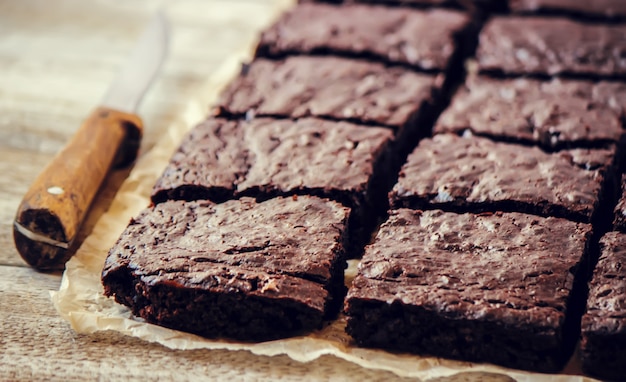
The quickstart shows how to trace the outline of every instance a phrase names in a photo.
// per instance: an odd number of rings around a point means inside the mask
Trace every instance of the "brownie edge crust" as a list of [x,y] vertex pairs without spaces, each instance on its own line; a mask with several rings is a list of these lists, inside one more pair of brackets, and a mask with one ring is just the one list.
[[608,232],[600,241],[601,253],[591,281],[589,285],[589,298],[587,302],[587,309],[582,319],[581,351],[582,367],[584,372],[604,380],[623,380],[626,374],[626,234],[618,232]]
[[626,233],[626,174],[623,174],[621,178],[621,192],[619,196],[618,202],[614,209],[614,213],[613,226],[614,230]]
[[515,368],[545,372],[559,372],[571,355],[577,338],[576,315],[570,315],[571,303],[582,297],[574,286],[575,275],[587,256],[587,242],[591,235],[591,225],[554,218],[545,218],[517,213],[485,215],[447,213],[440,211],[417,211],[401,209],[390,212],[390,219],[383,224],[373,244],[367,247],[358,274],[349,290],[344,309],[347,315],[347,331],[359,345],[478,362],[487,362]]
[[304,333],[321,327],[325,319],[332,318],[337,312],[344,297],[343,273],[345,266],[343,243],[349,210],[334,202],[319,198],[305,196],[296,198],[277,198],[258,203],[249,197],[224,203],[169,201],[147,209],[130,223],[108,255],[102,275],[105,294],[114,297],[117,302],[129,307],[134,315],[156,324],[213,338],[220,337],[248,341],[270,340]]

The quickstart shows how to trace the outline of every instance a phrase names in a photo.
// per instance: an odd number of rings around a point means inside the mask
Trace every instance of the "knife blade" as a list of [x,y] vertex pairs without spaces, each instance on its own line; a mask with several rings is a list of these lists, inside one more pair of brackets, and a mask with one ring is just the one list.
[[105,178],[113,167],[127,166],[135,160],[143,132],[143,124],[136,111],[142,98],[157,75],[166,56],[168,47],[168,31],[167,22],[163,14],[159,12],[153,18],[139,40],[129,59],[110,86],[100,105],[94,109],[64,148],[57,154],[36,179],[24,196],[18,208],[13,226],[14,241],[18,252],[29,265],[39,270],[60,270],[79,246],[77,236],[93,201]]

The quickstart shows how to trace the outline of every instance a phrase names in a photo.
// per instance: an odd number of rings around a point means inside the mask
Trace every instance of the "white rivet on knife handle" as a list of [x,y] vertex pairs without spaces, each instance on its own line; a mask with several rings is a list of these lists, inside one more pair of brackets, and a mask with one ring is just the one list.
[[63,188],[55,186],[54,186],[47,189],[47,192],[54,195],[62,195],[64,192]]

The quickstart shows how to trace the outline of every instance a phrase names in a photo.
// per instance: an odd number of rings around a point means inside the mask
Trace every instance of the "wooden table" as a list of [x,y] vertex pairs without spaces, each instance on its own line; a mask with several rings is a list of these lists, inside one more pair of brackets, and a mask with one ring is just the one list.
[[[58,289],[62,275],[37,273],[24,263],[13,246],[12,224],[19,201],[36,175],[73,134],[89,111],[97,104],[119,67],[125,60],[142,30],[161,1],[154,0],[112,1],[56,0],[0,0],[0,380],[156,380],[224,379],[233,380],[377,380],[393,381],[400,378],[386,372],[373,372],[327,356],[309,364],[301,364],[284,357],[259,357],[247,352],[210,351],[176,351],[111,332],[88,335],[77,334],[58,316],[50,300],[49,291]],[[271,0],[181,0],[167,3],[165,9],[172,25],[171,53],[162,74],[144,101],[140,111],[147,127],[143,148],[147,150],[160,138],[167,127],[206,78],[218,67],[234,48],[242,46],[255,32],[257,15],[271,7]]]

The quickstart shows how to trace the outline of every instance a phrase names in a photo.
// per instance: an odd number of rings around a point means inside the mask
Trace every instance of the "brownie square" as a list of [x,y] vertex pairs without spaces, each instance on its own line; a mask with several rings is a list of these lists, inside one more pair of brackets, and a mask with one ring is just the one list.
[[316,2],[321,3],[347,4],[362,3],[376,4],[389,5],[397,5],[401,4],[406,5],[450,5],[455,3],[454,0],[299,0],[300,3],[312,3]]
[[626,233],[626,175],[623,174],[621,178],[621,191],[618,196],[618,200],[617,204],[614,209],[614,217],[613,224],[614,230]]
[[469,77],[454,96],[450,105],[441,115],[434,129],[435,133],[450,133],[461,134],[465,131],[497,140],[539,145],[548,150],[577,147],[601,147],[609,143],[619,143],[624,135],[621,118],[626,100],[626,87],[620,84],[606,82],[596,83],[584,81],[554,79],[550,81],[540,81],[526,78],[508,79],[495,79],[484,76]]
[[285,337],[319,328],[324,319],[336,314],[344,293],[343,276],[345,261],[342,244],[349,210],[337,203],[319,198],[305,196],[296,198],[277,198],[259,203],[249,198],[222,203],[170,201],[146,209],[130,223],[108,255],[102,275],[105,294],[130,307],[134,315],[156,324],[209,337],[222,337],[257,341]]
[[209,120],[194,128],[183,141],[154,187],[152,197],[153,204],[168,200],[196,200],[205,199],[217,202],[249,195],[261,200],[277,196],[298,195],[315,195],[336,200],[353,209],[352,226],[355,242],[359,242],[361,234],[366,235],[369,226],[386,207],[386,193],[393,183],[392,174],[384,170],[397,161],[393,149],[393,131],[389,129],[311,118],[300,119],[296,121],[265,118],[256,118],[250,121],[230,121],[218,118]]
[[[459,5],[459,0],[299,0],[300,3],[323,3],[346,4],[356,4],[360,3],[365,4],[374,4],[390,6],[415,6],[419,7],[442,6],[446,7]],[[476,1],[482,2],[484,0],[478,0]]]
[[581,345],[582,367],[585,372],[605,380],[622,380],[626,374],[626,312],[626,235],[618,232],[609,232],[600,240],[601,254],[589,286],[589,296],[587,304],[587,310],[582,319],[582,338]]
[[605,194],[605,189],[613,186],[611,176],[616,158],[615,145],[607,149],[579,149],[565,150],[555,153],[547,153],[538,148],[492,141],[481,137],[461,137],[449,134],[443,134],[421,141],[402,168],[398,181],[389,195],[391,206],[395,208],[431,209],[438,208],[447,210],[480,212],[489,211],[515,211],[547,216],[561,217],[582,222],[591,222],[599,205]]
[[311,116],[328,118],[338,120],[349,120],[364,124],[384,125],[399,130],[404,126],[409,130],[417,129],[420,114],[427,114],[426,107],[433,104],[433,96],[438,87],[436,76],[417,73],[401,67],[386,67],[382,64],[336,57],[294,56],[278,61],[258,59],[245,67],[241,75],[226,88],[218,101],[221,112],[227,115],[244,115],[249,112],[256,116],[264,116],[298,118]]
[[626,25],[605,25],[584,23],[562,18],[518,17],[493,17],[485,26],[480,35],[477,56],[479,69],[484,72],[494,72],[515,75],[529,74],[550,75],[564,74],[596,77],[623,77],[626,73]]
[[473,11],[480,10],[490,12],[502,12],[507,10],[507,2],[504,0],[299,0],[300,3],[309,3],[313,2],[343,4],[361,3],[372,4],[377,4],[391,6],[401,6],[426,8],[427,7],[448,7]]
[[510,9],[514,12],[519,13],[538,13],[561,14],[572,15],[590,18],[597,18],[620,19],[626,17],[626,2],[623,0],[594,0],[590,1],[572,0],[509,0]]
[[351,123],[308,118],[295,121],[260,118],[249,121],[231,121],[217,118],[208,120],[194,128],[184,139],[154,188],[153,202],[158,203],[170,199],[192,200],[197,199],[209,199],[217,202],[243,196],[253,196],[261,199],[279,195],[306,194],[317,194],[337,200],[352,207],[358,207],[366,204],[372,188],[379,184],[371,184],[378,162],[386,160],[387,151],[392,140],[392,131],[384,128],[358,126]]
[[277,23],[262,34],[257,52],[257,56],[281,57],[291,54],[330,54],[373,59],[395,64],[404,64],[424,70],[440,71],[447,68],[457,48],[456,36],[469,27],[470,20],[468,15],[455,11],[440,9],[421,10],[408,8],[353,4],[339,6],[319,3],[305,3],[297,6],[285,14]]
[[401,209],[390,212],[389,220],[383,224],[373,243],[368,246],[346,299],[347,331],[359,345],[418,353],[477,362],[488,362],[510,367],[546,372],[560,371],[571,354],[577,338],[576,322],[581,316],[570,315],[579,288],[573,286],[577,271],[586,260],[586,247],[592,231],[591,225],[554,218],[545,218],[517,213],[506,213],[482,215]]
[[621,116],[623,124],[624,126],[626,123],[626,82],[618,82],[600,81],[594,83],[591,94],[589,96],[597,103],[607,104]]

